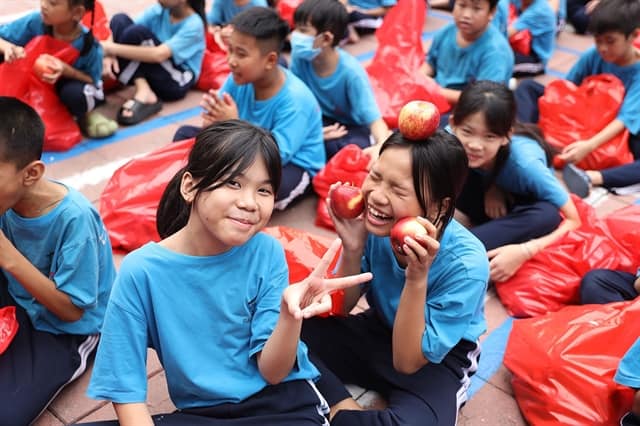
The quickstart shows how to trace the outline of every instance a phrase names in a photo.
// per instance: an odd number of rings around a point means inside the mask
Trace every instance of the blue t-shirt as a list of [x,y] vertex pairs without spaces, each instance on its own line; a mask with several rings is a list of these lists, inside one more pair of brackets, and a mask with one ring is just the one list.
[[509,0],[499,0],[497,4],[495,13],[491,23],[507,38],[508,23],[509,11]]
[[326,159],[323,136],[321,110],[313,94],[307,86],[289,70],[281,68],[285,75],[285,83],[278,93],[266,100],[256,100],[253,84],[236,85],[231,73],[220,90],[220,94],[229,93],[236,103],[238,108],[239,118],[250,122],[272,132],[278,144],[283,165],[290,162],[304,169],[313,176],[325,165]]
[[79,321],[71,322],[62,321],[34,298],[12,275],[3,271],[9,283],[9,292],[18,304],[26,310],[34,327],[38,330],[56,334],[72,334],[85,335],[98,333],[101,328],[108,299],[115,276],[115,272],[110,241],[107,232],[98,212],[84,196],[74,189],[68,188],[68,193],[57,206],[44,215],[34,218],[25,218],[10,209],[0,216],[0,229],[18,250],[44,275],[55,282],[57,289],[68,295],[75,306],[85,311]]
[[[484,314],[484,301],[489,275],[489,269],[486,251],[482,243],[457,221],[451,220],[444,232],[440,242],[440,248],[429,270],[425,316],[426,326],[422,339],[422,348],[425,358],[434,363],[440,363],[450,350],[462,339],[474,342],[487,330]],[[405,269],[399,265],[393,253],[389,237],[380,237],[369,234],[362,261],[362,270],[372,272],[373,276],[367,295],[367,300],[391,329],[398,309],[400,296],[405,283]]]
[[[46,28],[39,11],[34,11],[23,16],[9,23],[0,26],[0,38],[19,46],[24,46],[35,37],[46,34]],[[99,43],[94,39],[92,46],[88,53],[80,57],[71,65],[76,69],[88,75],[92,78],[94,85],[101,86],[102,78],[102,68],[103,50]],[[83,34],[70,43],[80,52],[84,49],[84,35],[89,31],[84,27],[82,27]]]
[[212,25],[226,25],[232,20],[234,16],[246,9],[253,7],[268,7],[268,4],[266,0],[250,0],[246,5],[238,6],[234,0],[214,0],[212,6],[207,15],[208,23]]
[[510,46],[506,39],[495,26],[489,25],[483,34],[469,46],[461,48],[456,41],[457,28],[453,22],[439,30],[435,35],[427,56],[427,60],[435,72],[434,78],[440,86],[448,88],[461,89],[476,80],[490,80],[500,83],[507,84],[512,75],[514,62],[514,56]]
[[[259,233],[246,243],[217,256],[191,256],[171,251],[155,243],[149,243],[126,256],[122,263],[109,303],[93,372],[87,393],[90,397],[121,403],[146,402],[147,392],[146,356],[148,347],[154,348],[165,371],[171,401],[180,409],[240,402],[262,390],[268,384],[259,372],[256,358],[275,328],[279,315],[282,293],[288,285],[288,270],[283,249],[277,240],[263,233]],[[308,358],[306,346],[299,341],[296,361],[285,381],[306,379],[315,380],[320,374]]]
[[620,109],[617,118],[623,122],[625,126],[632,134],[636,135],[640,133],[640,90],[640,61],[627,66],[620,66],[604,61],[598,53],[596,48],[592,47],[584,53],[573,66],[565,78],[570,81],[578,85],[588,76],[606,73],[613,74],[621,80],[625,88],[625,95]]
[[290,70],[295,74],[310,88],[320,105],[323,115],[343,124],[352,125],[368,126],[381,117],[368,77],[362,66],[353,56],[341,49],[338,49],[339,59],[337,67],[332,75],[325,77],[320,77],[314,71],[312,62],[300,58],[292,57]]
[[381,7],[391,7],[396,5],[397,0],[349,0],[348,3],[361,9],[365,10],[373,9]]
[[640,388],[640,338],[638,338],[628,351],[625,354],[621,360],[614,378],[614,381],[622,385],[637,389]]
[[518,32],[527,29],[531,32],[531,49],[538,57],[541,63],[546,65],[553,53],[555,47],[556,25],[556,17],[554,12],[547,0],[535,0],[523,11],[519,13],[519,15],[512,25]]
[[541,146],[534,140],[525,136],[515,135],[511,139],[509,156],[495,180],[496,185],[506,192],[534,199],[538,201],[546,201],[559,208],[565,204],[569,199],[568,193],[555,176],[552,169],[546,163],[545,153]]
[[164,8],[159,4],[155,4],[144,11],[140,16],[136,18],[135,22],[150,29],[160,42],[167,45],[171,50],[173,62],[179,66],[186,66],[194,75],[196,81],[201,71],[202,64],[205,48],[205,34],[204,24],[200,16],[196,13],[176,23],[171,22],[170,12],[168,8]]

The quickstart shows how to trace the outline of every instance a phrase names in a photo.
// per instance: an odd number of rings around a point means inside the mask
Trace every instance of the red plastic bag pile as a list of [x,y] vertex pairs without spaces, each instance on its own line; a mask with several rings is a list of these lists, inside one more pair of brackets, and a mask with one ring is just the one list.
[[0,63],[0,95],[15,97],[28,104],[36,110],[45,124],[45,132],[44,151],[64,151],[71,148],[82,140],[82,135],[72,115],[60,100],[53,85],[43,82],[33,71],[33,64],[40,55],[45,53],[54,56],[68,64],[72,64],[79,57],[79,51],[69,43],[55,39],[47,34],[33,38],[25,47],[26,57],[11,63]]
[[275,7],[280,17],[288,23],[291,30],[295,27],[294,16],[295,11],[298,6],[302,3],[302,0],[277,0]]
[[581,278],[591,269],[600,268],[616,269],[634,273],[640,262],[640,254],[637,249],[640,244],[640,206],[636,205],[629,206],[616,211],[603,219],[598,219],[593,208],[578,198],[574,197],[582,222],[581,228],[569,232],[558,241],[547,247],[527,262],[508,281],[496,283],[496,291],[510,315],[517,317],[534,317],[558,310],[567,305],[579,303],[579,287]]
[[206,48],[203,59],[200,76],[195,86],[200,90],[207,91],[211,89],[216,90],[220,88],[226,79],[230,71],[227,61],[227,53],[225,49],[217,44],[212,34],[207,31],[206,36]]
[[334,228],[333,223],[329,215],[326,201],[331,185],[337,182],[349,183],[360,188],[368,173],[367,166],[370,160],[369,156],[363,153],[362,149],[354,144],[350,144],[341,149],[314,177],[312,182],[315,192],[319,195],[315,224],[333,230]]
[[[625,94],[624,86],[618,78],[610,74],[601,74],[587,77],[579,87],[567,80],[554,80],[546,86],[544,94],[539,100],[540,119],[539,124],[547,141],[559,150],[576,141],[588,139],[600,131],[616,117]],[[625,130],[609,141],[601,145],[576,165],[581,168],[587,170],[599,170],[624,164],[634,161],[628,146],[629,132]],[[563,162],[556,157],[553,165],[558,168],[563,167]]]
[[616,384],[613,379],[620,360],[638,337],[638,325],[640,321],[640,300],[602,305],[591,305],[567,307],[557,312],[536,318],[514,321],[505,353],[504,364],[512,373],[512,386],[522,414],[531,426],[554,425],[617,425],[622,415],[632,406],[633,391],[629,388]]
[[426,2],[422,0],[400,0],[387,14],[382,25],[376,32],[378,43],[375,55],[370,65],[366,68],[375,97],[383,118],[390,128],[398,128],[397,119],[400,109],[408,102],[412,100],[427,100],[436,105],[441,114],[450,110],[450,106],[446,100],[440,93],[437,83],[420,72],[420,67],[424,61],[424,53],[421,37],[424,25],[426,13]]

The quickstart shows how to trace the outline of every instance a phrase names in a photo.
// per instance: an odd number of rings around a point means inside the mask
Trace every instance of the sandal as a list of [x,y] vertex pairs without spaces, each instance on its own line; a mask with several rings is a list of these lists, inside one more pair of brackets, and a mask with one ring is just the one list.
[[586,172],[572,164],[567,164],[564,168],[562,173],[564,181],[570,192],[575,194],[582,198],[589,196],[591,182]]
[[[129,99],[123,104],[118,113],[117,118],[118,123],[122,125],[134,125],[148,118],[158,112],[162,109],[162,103],[158,101],[154,103],[146,103],[133,99]],[[132,115],[123,115],[124,111],[129,111]]]
[[102,139],[113,135],[118,130],[118,124],[113,120],[109,119],[97,111],[91,111],[81,120],[80,125],[82,132],[88,137],[92,139]]

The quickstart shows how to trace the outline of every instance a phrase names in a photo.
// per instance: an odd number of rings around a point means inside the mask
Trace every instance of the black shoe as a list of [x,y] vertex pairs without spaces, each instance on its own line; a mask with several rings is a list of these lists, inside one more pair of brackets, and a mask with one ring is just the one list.
[[564,168],[562,173],[564,181],[570,192],[575,194],[582,198],[588,197],[590,190],[590,179],[585,171],[584,171],[572,164],[567,164]]

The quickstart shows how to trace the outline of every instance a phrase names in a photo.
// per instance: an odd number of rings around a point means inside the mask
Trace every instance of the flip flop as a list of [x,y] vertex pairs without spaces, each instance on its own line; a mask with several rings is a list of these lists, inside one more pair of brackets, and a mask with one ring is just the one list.
[[97,111],[91,111],[81,120],[80,125],[81,129],[86,136],[92,139],[99,139],[108,137],[114,134],[118,128],[118,124],[113,120],[109,119]]
[[[129,99],[123,104],[118,113],[117,118],[118,123],[122,125],[134,125],[148,118],[158,112],[162,109],[162,103],[158,101],[154,103],[147,103],[141,102],[135,99]],[[123,116],[123,111],[131,111],[131,116]]]
[[590,190],[590,179],[584,171],[572,164],[567,164],[562,171],[563,179],[569,190],[571,192],[582,198],[588,197]]

